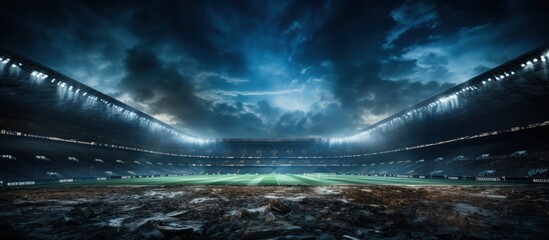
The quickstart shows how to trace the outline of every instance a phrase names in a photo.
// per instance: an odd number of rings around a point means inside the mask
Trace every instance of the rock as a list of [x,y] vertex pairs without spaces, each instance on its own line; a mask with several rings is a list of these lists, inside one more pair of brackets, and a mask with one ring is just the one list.
[[194,234],[194,228],[190,227],[173,227],[169,226],[155,225],[156,229],[166,237],[171,238],[178,237],[182,237],[185,239],[192,239]]
[[358,228],[355,232],[356,235],[360,237],[366,237],[366,236],[369,231],[368,229],[364,228]]
[[328,234],[324,233],[326,234],[319,235],[321,236],[316,237],[316,240],[336,240],[336,237],[334,235]]
[[328,229],[333,232],[340,230],[349,230],[350,228],[349,224],[348,224],[345,222],[339,220],[333,219],[335,220],[328,221],[327,224],[328,225]]
[[84,207],[80,208],[76,207],[74,208],[68,212],[66,216],[73,219],[78,220],[85,220],[93,218],[97,216],[97,214],[91,209],[87,207]]
[[299,201],[283,200],[282,199],[281,203],[288,207],[291,211],[295,212],[300,210],[302,208],[300,203]]
[[140,226],[133,232],[134,236],[135,237],[128,237],[126,238],[139,239],[156,239],[161,238],[163,237],[162,233],[158,231],[154,223],[148,222]]
[[316,240],[316,238],[315,237],[311,235],[306,234],[304,235],[292,235],[277,237],[271,238],[267,238],[270,240]]
[[344,235],[343,234],[342,239],[355,240],[361,240],[359,239],[349,235]]
[[302,226],[308,228],[313,229],[317,227],[317,221],[316,223],[315,218],[310,215],[305,215],[303,218],[303,219],[300,224]]
[[222,231],[224,229],[219,225],[214,225],[212,226],[206,230],[205,234],[206,236],[210,236],[218,233]]
[[243,237],[245,239],[259,239],[268,237],[271,238],[275,237],[288,236],[295,233],[299,232],[301,229],[301,227],[292,225],[275,227],[262,225],[263,226],[254,226],[249,228],[244,232]]
[[101,227],[103,228],[94,229],[82,234],[82,236],[86,236],[87,239],[112,239],[110,238],[118,239],[122,238],[122,237],[125,233],[119,229],[118,228],[106,227]]
[[240,239],[243,231],[240,226],[232,222],[225,222],[215,225],[214,225],[207,229],[205,233],[203,234],[209,239]]
[[241,209],[235,213],[232,217],[231,219],[248,219],[257,217],[260,213],[259,211],[251,211],[247,209]]
[[326,223],[322,222],[318,224],[318,227],[323,230],[327,229],[328,227],[328,225]]
[[368,211],[363,210],[359,212],[358,217],[358,223],[360,223],[362,225],[366,225],[375,222],[375,215]]
[[171,223],[168,225],[156,224],[155,226],[157,230],[167,237],[173,237],[178,236],[182,237],[186,239],[192,238],[195,233],[198,234],[202,233],[203,223],[199,221],[188,221],[181,223]]
[[280,201],[278,200],[274,200],[270,202],[268,206],[269,208],[270,209],[280,213],[284,214],[288,213],[292,211],[291,208],[290,208]]
[[270,212],[266,214],[265,213],[264,220],[265,222],[269,224],[276,222],[278,220],[275,215]]
[[166,216],[171,217],[178,217],[188,212],[187,210],[182,210],[184,211],[174,211],[166,214]]

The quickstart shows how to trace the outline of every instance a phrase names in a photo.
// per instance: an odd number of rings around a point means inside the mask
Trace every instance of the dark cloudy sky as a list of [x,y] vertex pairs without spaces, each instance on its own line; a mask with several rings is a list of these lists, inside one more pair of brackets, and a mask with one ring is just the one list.
[[0,5],[0,46],[17,51],[195,136],[210,137],[331,137],[351,135],[390,115],[549,41],[549,7],[547,1],[258,1],[82,1],[5,0]]

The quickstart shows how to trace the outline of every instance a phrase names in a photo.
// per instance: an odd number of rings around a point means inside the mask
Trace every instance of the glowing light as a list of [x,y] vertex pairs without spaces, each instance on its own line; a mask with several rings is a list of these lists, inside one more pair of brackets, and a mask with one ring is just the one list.
[[521,67],[524,67],[522,68],[526,67],[526,64],[522,63],[524,64],[521,64]]
[[532,65],[533,63],[531,61],[527,61],[527,65]]
[[3,61],[1,62],[4,64],[8,63],[10,59],[8,58],[7,58]]
[[539,59],[535,58],[533,60],[534,63],[538,62],[538,60]]

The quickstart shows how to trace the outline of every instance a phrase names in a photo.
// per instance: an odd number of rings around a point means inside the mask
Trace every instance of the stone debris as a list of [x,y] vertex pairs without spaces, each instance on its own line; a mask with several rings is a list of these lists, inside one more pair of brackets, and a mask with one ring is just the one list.
[[270,204],[268,205],[270,209],[278,212],[284,214],[288,213],[292,211],[292,209],[287,206],[279,200],[274,200],[268,203]]
[[169,237],[174,237],[178,236],[183,237],[187,239],[192,238],[195,232],[193,227],[175,227],[169,226],[155,225],[156,229],[164,235],[164,236]]
[[502,239],[514,238],[540,239],[545,237],[549,226],[549,190],[547,186],[518,186],[472,186],[330,186],[197,186],[133,187],[80,187],[7,189],[0,194],[0,236],[8,236],[2,239],[179,239],[316,239],[323,240],[346,239]]

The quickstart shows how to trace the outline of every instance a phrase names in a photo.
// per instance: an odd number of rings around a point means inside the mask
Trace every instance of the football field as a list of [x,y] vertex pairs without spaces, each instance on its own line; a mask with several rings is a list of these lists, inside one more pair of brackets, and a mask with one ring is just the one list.
[[256,175],[193,175],[183,176],[161,177],[134,178],[126,179],[113,179],[101,181],[92,181],[68,183],[63,185],[230,185],[253,186],[276,186],[281,185],[285,186],[292,185],[501,185],[510,183],[492,182],[486,182],[467,180],[450,180],[428,179],[385,177],[349,175],[317,174],[290,174],[286,175],[278,174],[260,174]]

